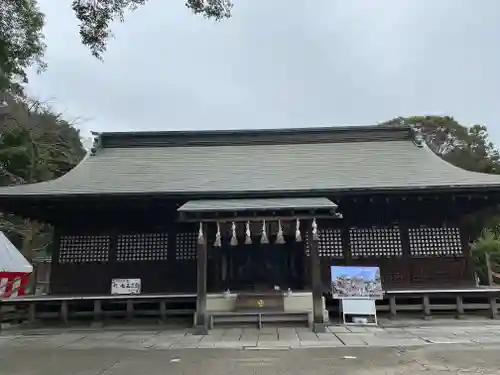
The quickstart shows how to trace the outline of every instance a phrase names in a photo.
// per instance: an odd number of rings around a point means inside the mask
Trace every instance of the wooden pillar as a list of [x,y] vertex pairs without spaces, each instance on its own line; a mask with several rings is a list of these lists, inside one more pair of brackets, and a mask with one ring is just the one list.
[[134,309],[133,301],[129,299],[127,299],[126,304],[126,319],[129,321],[133,321]]
[[64,324],[68,324],[68,314],[69,316],[68,307],[68,302],[67,300],[63,300],[62,302],[61,300],[60,311],[60,318],[62,323]]
[[410,243],[409,232],[412,225],[408,223],[404,223],[399,225],[401,237],[402,253],[401,262],[401,268],[397,271],[403,276],[403,280],[399,279],[397,283],[391,280],[391,284],[385,287],[390,288],[401,288],[402,285],[406,287],[411,287],[413,277],[412,256],[410,247]]
[[488,285],[493,287],[494,283],[493,275],[492,271],[490,257],[489,253],[485,253],[485,261],[487,273]]
[[34,324],[36,321],[36,302],[34,301],[28,303],[28,320],[29,324]]
[[463,298],[462,295],[457,295],[456,298],[456,318],[459,319],[463,318],[464,312]]
[[397,316],[397,304],[396,297],[395,295],[391,295],[389,298],[390,315],[390,319],[395,319]]
[[94,321],[93,324],[98,326],[103,324],[103,313],[102,306],[102,302],[103,301],[95,299],[97,300],[94,300],[93,309],[93,317]]
[[2,302],[0,299],[0,333],[1,335],[3,321],[4,317],[4,314]]
[[423,302],[424,318],[425,320],[429,320],[432,319],[431,313],[431,309],[429,295],[425,294],[422,301]]
[[160,322],[165,323],[167,320],[166,302],[167,301],[163,300],[161,301],[160,302]]
[[469,234],[466,228],[463,224],[457,224],[460,232],[460,237],[463,251],[463,255],[465,267],[462,283],[463,283],[467,286],[476,286],[476,276],[474,262],[471,252],[471,245],[469,239]]
[[202,238],[198,240],[197,249],[197,301],[194,334],[204,335],[208,334],[208,323],[206,307],[207,291],[207,225],[201,225],[201,232]]
[[498,312],[497,297],[496,295],[492,295],[489,297],[490,307],[490,315],[491,319],[498,319]]
[[313,323],[312,328],[315,333],[320,333],[326,331],[324,320],[322,297],[323,295],[322,290],[321,267],[318,249],[318,241],[317,234],[313,234],[314,228],[311,227],[310,234],[310,268],[313,302]]
[[51,294],[54,290],[56,292],[61,290],[61,285],[56,283],[58,282],[61,283],[61,281],[56,278],[60,275],[60,266],[59,259],[60,255],[61,239],[61,230],[60,226],[55,226],[53,232],[52,245],[51,268],[49,276],[49,290]]

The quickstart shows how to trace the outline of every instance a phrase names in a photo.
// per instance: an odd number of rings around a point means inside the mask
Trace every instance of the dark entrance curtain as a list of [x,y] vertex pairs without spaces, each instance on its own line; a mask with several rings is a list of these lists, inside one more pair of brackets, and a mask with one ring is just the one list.
[[282,290],[286,290],[290,288],[294,290],[302,289],[304,254],[302,243],[294,243],[296,242],[288,238],[286,244],[260,244],[260,237],[255,237],[252,244],[248,245],[241,243],[236,246],[225,245],[222,251],[226,259],[223,266],[226,267],[226,272],[222,271],[226,280],[223,284],[225,288],[235,291],[257,291],[261,292],[273,290],[276,285]]

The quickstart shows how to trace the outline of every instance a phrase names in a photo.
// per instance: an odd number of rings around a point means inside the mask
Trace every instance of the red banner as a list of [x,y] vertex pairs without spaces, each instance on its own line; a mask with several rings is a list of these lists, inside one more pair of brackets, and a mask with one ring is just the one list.
[[0,298],[7,298],[25,295],[29,277],[29,273],[9,272],[0,272]]

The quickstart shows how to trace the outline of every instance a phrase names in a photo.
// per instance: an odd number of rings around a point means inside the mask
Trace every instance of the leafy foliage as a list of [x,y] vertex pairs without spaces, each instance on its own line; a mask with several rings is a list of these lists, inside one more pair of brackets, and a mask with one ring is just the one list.
[[[8,112],[4,113],[0,118],[0,185],[13,185],[25,183],[34,183],[52,179],[59,177],[78,164],[85,154],[78,130],[72,126],[49,108],[36,101],[26,99],[22,100],[12,97],[8,97]],[[5,231],[28,259],[32,259],[36,252],[47,249],[50,244],[52,229],[45,224],[10,215],[0,216],[0,230]]]
[[[97,58],[101,58],[106,49],[106,42],[112,36],[110,28],[110,24],[116,20],[123,22],[125,13],[133,11],[147,2],[147,0],[73,0],[72,6],[77,18],[80,22],[80,34],[83,44],[89,47],[92,54]],[[211,19],[220,20],[231,16],[232,4],[230,0],[187,0],[186,5],[193,13],[202,15]]]
[[18,83],[23,83],[27,82],[26,68],[35,66],[41,69],[45,69],[45,64],[42,59],[45,49],[42,31],[44,24],[44,15],[38,8],[37,0],[5,0],[0,2],[0,91],[13,88],[19,91],[21,87]]
[[[489,139],[487,129],[484,125],[474,125],[468,128],[458,123],[454,118],[446,116],[417,116],[407,118],[399,117],[383,123],[384,125],[401,126],[412,126],[422,134],[429,148],[444,160],[458,167],[475,172],[500,174],[500,153]],[[500,207],[493,205],[485,209],[464,217],[464,224],[471,235],[471,239],[476,239],[473,248],[473,255],[475,262],[476,272],[483,283],[486,281],[485,252],[490,254],[492,264],[500,265],[500,231],[498,226],[500,222]]]
[[471,171],[487,173],[500,173],[500,154],[493,144],[489,139],[487,129],[484,125],[475,125],[469,128],[458,123],[453,117],[445,116],[418,116],[405,118],[399,117],[383,123],[384,125],[403,126],[411,126],[421,132],[429,148],[439,156],[445,160],[458,167]]
[[490,266],[494,272],[500,272],[500,232],[498,227],[493,228],[487,228],[483,230],[481,234],[472,245],[472,254],[476,272],[480,280],[483,284],[487,284],[488,280],[486,261],[486,254],[489,254],[490,260]]
[[[35,66],[40,71],[44,70],[46,66],[43,57],[46,47],[43,34],[44,14],[40,11],[37,0],[1,0],[0,5],[0,95],[5,91],[22,93],[22,84],[27,82],[27,68]],[[101,59],[106,49],[106,43],[111,36],[110,24],[114,21],[123,21],[125,13],[130,12],[147,3],[148,0],[73,0],[71,4],[77,18],[80,23],[80,35],[83,44],[88,47],[94,56]],[[210,19],[219,20],[230,17],[232,6],[231,0],[185,0],[187,6],[194,14],[198,14]]]
[[21,183],[32,183],[56,178],[67,172],[79,162],[85,153],[81,144],[78,130],[62,119],[60,115],[55,114],[48,108],[35,101],[26,100],[22,101],[10,98],[9,103],[9,113],[3,116],[3,120],[0,124],[0,167],[0,184],[7,185]]

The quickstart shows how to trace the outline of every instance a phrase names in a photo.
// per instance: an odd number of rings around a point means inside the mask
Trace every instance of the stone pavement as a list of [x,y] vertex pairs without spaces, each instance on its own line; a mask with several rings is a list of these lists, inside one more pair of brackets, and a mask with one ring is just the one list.
[[97,329],[53,329],[5,330],[0,335],[0,351],[9,348],[20,348],[111,349],[144,350],[149,349],[191,349],[198,348],[221,349],[282,349],[332,347],[399,347],[422,346],[436,344],[467,344],[471,345],[492,344],[500,344],[500,324],[490,320],[469,323],[457,321],[452,324],[432,324],[392,327],[361,327],[329,326],[326,333],[316,334],[305,327],[286,327],[272,328],[266,327],[261,330],[253,328],[227,328],[213,329],[208,336],[191,335],[190,329],[140,329],[136,327]]
[[4,348],[0,349],[0,375],[163,375],[167,374],[184,375],[258,375],[419,375],[459,375],[469,374],[498,375],[500,366],[499,345],[461,345],[436,344],[406,348],[384,347],[351,347],[275,350],[244,350],[192,349],[148,350],[112,349],[104,347],[81,350],[61,348],[48,348],[24,347],[22,351],[17,347]]

